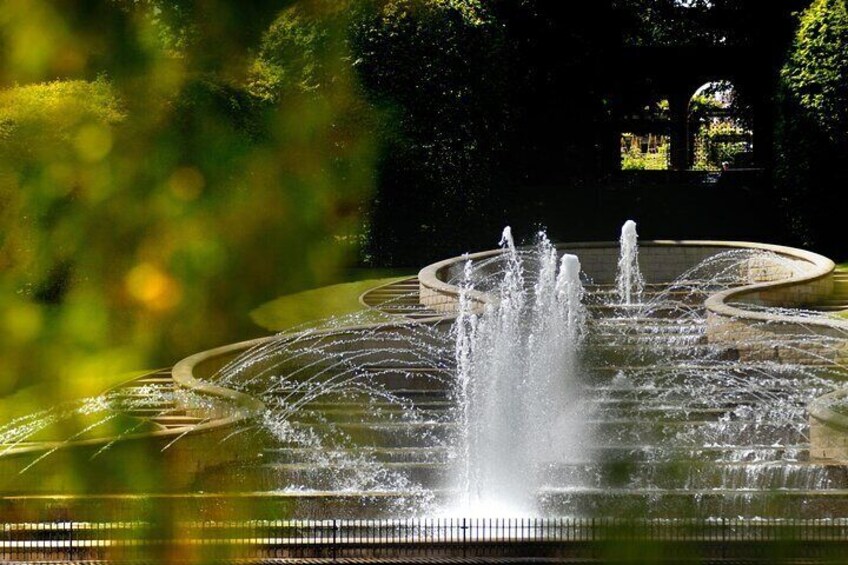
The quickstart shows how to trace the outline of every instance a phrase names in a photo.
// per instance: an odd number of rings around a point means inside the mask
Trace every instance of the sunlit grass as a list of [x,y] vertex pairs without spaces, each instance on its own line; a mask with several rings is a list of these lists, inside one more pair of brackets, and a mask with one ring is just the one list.
[[271,331],[281,331],[331,317],[347,315],[362,310],[362,306],[359,302],[359,296],[370,289],[405,278],[414,274],[401,271],[387,271],[364,271],[353,276],[373,277],[382,274],[382,278],[370,278],[332,285],[282,296],[255,309],[250,314],[253,321],[261,327]]
[[[412,275],[412,271],[362,269],[348,274],[350,281],[282,296],[257,308],[250,313],[252,320],[262,328],[271,331],[281,331],[331,317],[347,315],[362,310],[359,300],[360,295],[370,289],[402,279]],[[81,383],[69,374],[65,380],[38,383],[18,390],[0,399],[0,413],[5,421],[53,407],[57,398],[56,389],[62,389],[62,400],[71,401],[102,392],[143,375],[150,370],[139,370],[130,372],[111,373],[107,371],[99,371],[85,377],[85,383]],[[46,441],[60,439],[75,431],[61,428],[60,424],[43,429],[33,440]],[[114,425],[102,425],[85,432],[85,438],[109,436],[114,430]],[[81,428],[89,424],[80,422]],[[151,426],[142,426],[146,431]]]
[[0,424],[10,421],[18,417],[48,409],[54,406],[57,397],[56,392],[57,387],[63,389],[63,401],[72,401],[87,397],[94,393],[104,392],[116,386],[139,377],[149,372],[149,369],[115,374],[106,373],[95,375],[88,379],[84,386],[75,386],[81,383],[69,382],[43,382],[17,390],[9,395],[0,397],[0,413],[4,417],[0,420]]

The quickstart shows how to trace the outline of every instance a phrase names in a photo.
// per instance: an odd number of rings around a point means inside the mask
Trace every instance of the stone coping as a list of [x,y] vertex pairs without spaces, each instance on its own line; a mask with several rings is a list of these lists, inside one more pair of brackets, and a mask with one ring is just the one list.
[[[801,318],[790,316],[781,316],[747,310],[728,304],[732,301],[740,301],[763,290],[774,290],[811,282],[831,276],[835,268],[835,263],[824,256],[808,251],[790,247],[749,242],[698,240],[652,240],[638,243],[640,248],[662,247],[723,248],[729,250],[743,250],[747,249],[771,252],[792,259],[801,260],[810,265],[809,271],[800,276],[796,276],[786,280],[759,283],[738,287],[711,295],[705,302],[705,307],[709,312],[737,319],[752,320],[763,322],[797,323]],[[444,280],[446,272],[452,267],[469,260],[474,261],[495,257],[503,252],[500,250],[492,250],[455,257],[444,260],[425,267],[420,271],[418,277],[422,286],[436,291],[440,294],[458,298],[460,288]],[[602,249],[619,250],[619,242],[579,242],[556,244],[558,250]],[[848,328],[846,324],[838,320],[823,321],[824,325],[842,328]],[[491,299],[484,293],[476,292],[474,296],[485,303]]]
[[805,274],[785,280],[757,283],[731,289],[713,294],[704,302],[708,312],[736,319],[768,323],[786,323],[793,324],[802,321],[809,324],[848,329],[848,325],[838,320],[818,320],[814,323],[807,319],[789,315],[777,315],[747,310],[730,304],[737,301],[743,302],[747,298],[764,290],[775,290],[814,282],[832,276],[836,264],[830,259],[818,254],[804,250],[783,246],[764,244],[743,243],[735,244],[735,247],[769,251],[782,256],[803,260],[811,266]]
[[404,314],[398,315],[382,310],[380,306],[376,306],[368,302],[368,297],[375,293],[389,289],[400,283],[408,281],[417,281],[417,277],[404,277],[369,289],[358,296],[358,303],[365,309],[381,313],[385,315],[393,317],[392,323],[402,323],[406,320],[421,323],[437,323],[446,319],[445,315],[437,313],[431,313],[412,316]]
[[[194,373],[198,365],[213,358],[237,352],[254,346],[269,338],[261,338],[259,339],[227,345],[190,356],[178,362],[172,369],[172,377],[177,385],[201,394],[226,399],[234,403],[238,408],[235,414],[215,421],[214,425],[218,427],[232,424],[245,419],[260,415],[265,409],[265,405],[259,400],[249,395],[230,389],[222,387],[197,379]],[[197,427],[214,424],[210,422],[209,424],[202,424]]]
[[[458,301],[460,292],[460,288],[444,280],[446,272],[452,267],[460,263],[467,261],[477,261],[490,258],[495,257],[501,254],[503,250],[491,250],[487,251],[469,254],[444,260],[427,266],[420,270],[418,275],[419,283],[422,287],[434,290],[441,295],[453,297]],[[477,301],[485,303],[489,301],[489,297],[486,293],[475,291],[469,292],[469,297]]]

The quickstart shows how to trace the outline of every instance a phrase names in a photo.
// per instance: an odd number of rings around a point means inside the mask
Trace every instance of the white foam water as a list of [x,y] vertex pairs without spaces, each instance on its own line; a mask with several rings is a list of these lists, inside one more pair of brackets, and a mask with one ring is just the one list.
[[459,315],[453,329],[456,346],[457,376],[455,390],[458,424],[451,476],[457,493],[452,510],[467,515],[530,515],[536,511],[536,500],[550,468],[575,455],[583,440],[577,380],[580,346],[585,332],[586,320],[578,257],[570,255],[559,256],[544,234],[528,258],[516,251],[510,228],[505,228],[501,243],[505,267],[498,285],[491,294],[494,298],[481,314],[474,313],[468,295],[474,291],[471,263],[467,263],[461,287]]
[[640,302],[645,283],[640,269],[638,257],[638,238],[636,222],[629,220],[622,227],[620,239],[620,253],[616,283],[617,292],[620,304],[630,306]]

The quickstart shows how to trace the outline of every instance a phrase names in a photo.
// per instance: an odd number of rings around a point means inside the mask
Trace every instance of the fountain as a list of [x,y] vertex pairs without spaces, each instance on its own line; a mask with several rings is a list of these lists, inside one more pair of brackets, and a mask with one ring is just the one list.
[[[80,411],[112,419],[116,410],[143,412],[166,400],[231,418],[223,436],[245,440],[245,448],[216,447],[237,457],[202,468],[183,493],[261,493],[280,516],[318,520],[394,519],[421,516],[598,518],[624,516],[659,519],[745,517],[848,517],[845,467],[815,458],[806,411],[807,404],[839,388],[847,375],[834,353],[845,347],[845,328],[812,312],[776,308],[793,297],[786,290],[824,278],[806,273],[819,261],[800,251],[709,242],[637,245],[635,222],[626,223],[619,245],[553,245],[541,234],[531,248],[516,247],[510,229],[504,230],[500,250],[443,261],[419,277],[421,286],[401,301],[418,305],[418,323],[398,317],[391,303],[384,303],[385,314],[369,312],[242,345],[229,346],[181,363],[173,374],[189,374],[205,386],[256,399],[252,418],[233,420],[240,412],[223,400],[210,409],[208,395],[188,390],[115,393],[0,427],[7,455],[26,443],[38,427]],[[194,441],[188,431],[164,442],[165,453]],[[94,457],[108,457],[120,439],[96,447]],[[27,461],[27,473],[38,472],[50,453]],[[811,330],[829,323],[830,334]]]
[[[329,506],[309,505],[310,516],[338,516],[332,493],[356,491],[366,501],[380,492],[382,503],[351,511],[350,515],[405,516],[427,514],[478,516],[602,516],[632,513],[645,516],[783,515],[839,507],[839,470],[810,461],[804,405],[837,386],[836,367],[823,371],[802,362],[778,363],[771,359],[739,361],[736,345],[708,341],[704,300],[717,293],[762,280],[769,270],[797,277],[797,261],[767,250],[707,246],[678,255],[703,255],[694,267],[684,262],[667,284],[646,290],[639,271],[635,224],[625,225],[619,257],[604,281],[581,286],[579,253],[587,257],[595,272],[604,272],[588,249],[557,250],[542,236],[533,248],[517,249],[507,228],[498,253],[460,258],[446,277],[457,291],[453,323],[399,325],[392,323],[355,329],[350,319],[331,333],[308,333],[268,341],[231,363],[213,379],[219,384],[260,397],[269,408],[261,428],[289,447],[274,450],[276,475],[264,477],[262,487],[276,484],[293,497],[323,496]],[[766,477],[787,492],[778,504],[761,487]],[[760,347],[795,347],[789,335]],[[806,335],[805,348],[815,341],[827,349],[828,341]],[[322,471],[288,472],[297,463]],[[342,412],[340,406],[368,406],[367,419],[360,407]],[[255,461],[241,471],[255,476]]]

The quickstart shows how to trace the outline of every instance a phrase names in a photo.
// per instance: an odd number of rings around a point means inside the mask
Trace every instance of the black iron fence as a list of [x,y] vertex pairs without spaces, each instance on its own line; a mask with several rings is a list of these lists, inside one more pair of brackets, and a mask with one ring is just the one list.
[[311,558],[331,561],[354,558],[441,558],[445,560],[489,556],[509,557],[598,558],[626,551],[628,555],[641,551],[675,560],[688,556],[694,559],[785,558],[835,560],[848,559],[848,520],[754,520],[732,519],[696,520],[645,520],[565,518],[557,519],[434,519],[418,518],[398,520],[259,520],[175,522],[167,525],[142,522],[74,522],[70,521],[6,523],[0,526],[0,561],[75,560],[90,559],[120,561],[148,558],[190,562],[223,559]]

